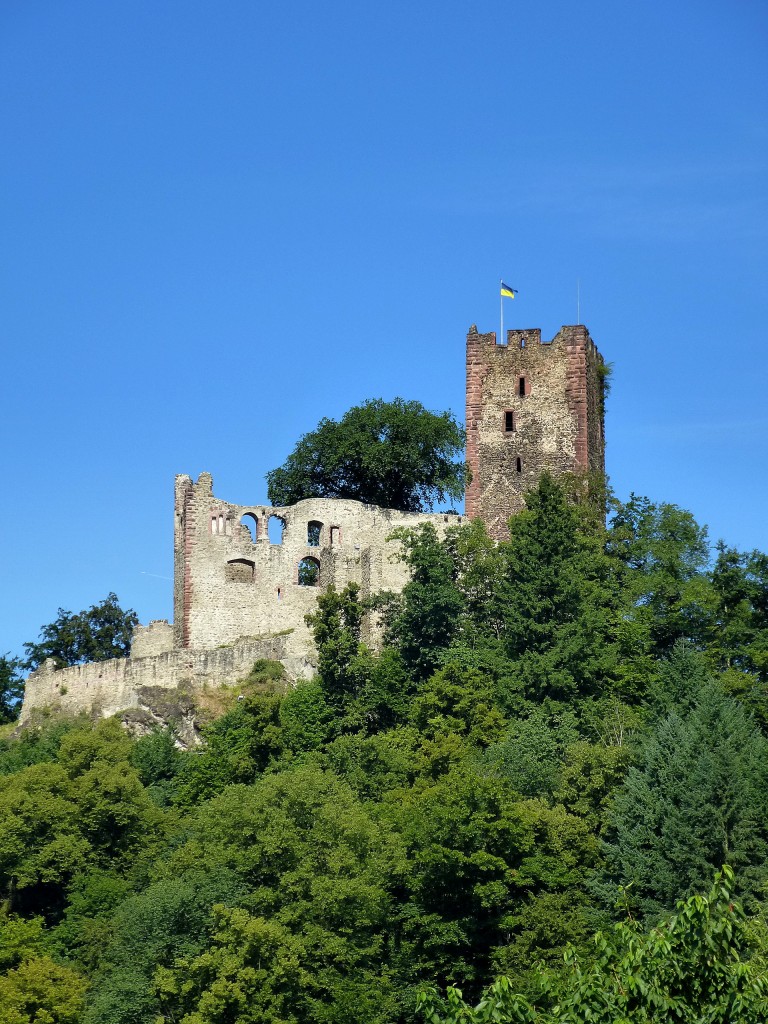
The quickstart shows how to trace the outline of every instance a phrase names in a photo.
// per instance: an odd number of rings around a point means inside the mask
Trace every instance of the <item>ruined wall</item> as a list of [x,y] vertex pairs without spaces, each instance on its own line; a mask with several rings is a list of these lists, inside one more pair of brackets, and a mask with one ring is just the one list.
[[[408,568],[396,558],[399,543],[387,539],[394,529],[431,522],[442,532],[448,524],[461,522],[462,516],[412,514],[339,499],[308,499],[286,508],[236,505],[214,496],[211,475],[203,472],[195,484],[188,475],[176,477],[175,580],[175,644],[183,648],[210,649],[242,638],[284,634],[287,653],[298,656],[312,649],[312,638],[303,618],[316,607],[318,593],[332,584],[340,591],[349,581],[359,583],[363,597],[384,590],[399,591],[408,579]],[[300,585],[299,564],[304,559],[313,559],[319,566],[317,586]],[[284,524],[281,544],[269,542],[269,521],[272,517]],[[375,624],[366,623],[368,641]]]
[[[28,677],[21,719],[26,722],[35,708],[49,707],[68,713],[84,712],[108,715],[139,706],[140,692],[148,687],[197,689],[205,686],[231,685],[247,675],[257,658],[280,660],[293,680],[313,675],[315,654],[312,636],[303,618],[316,607],[317,596],[331,583],[339,590],[352,581],[359,583],[363,597],[384,590],[399,591],[409,577],[408,569],[397,557],[400,542],[387,540],[393,529],[432,522],[440,533],[463,520],[460,515],[404,513],[350,501],[310,499],[287,508],[233,505],[214,496],[211,475],[203,472],[196,484],[187,476],[177,476],[175,510],[174,626],[161,619],[135,629],[130,657],[57,670],[50,661]],[[301,585],[298,564],[308,557],[318,565],[317,585]],[[270,543],[268,522],[275,515],[284,525],[281,544]],[[376,644],[378,623],[369,619],[364,622],[364,640]]]
[[59,712],[74,714],[81,712],[106,716],[139,706],[139,691],[147,686],[171,690],[179,688],[193,692],[208,686],[232,685],[247,676],[255,661],[262,658],[282,661],[291,679],[312,677],[313,665],[309,656],[295,657],[286,652],[285,637],[274,637],[256,641],[249,641],[216,650],[175,650],[162,654],[105,661],[56,670],[52,661],[48,661],[28,677],[20,721],[24,722],[30,719],[33,709],[46,707]]
[[473,476],[466,495],[466,515],[483,519],[495,540],[508,537],[507,520],[524,507],[524,492],[535,486],[544,469],[554,474],[589,470],[604,472],[603,394],[602,359],[584,325],[563,327],[551,342],[542,342],[540,329],[507,331],[506,345],[497,345],[495,332],[481,335],[473,325],[467,337],[467,375],[466,404],[467,458]]
[[144,658],[168,653],[174,649],[174,628],[165,620],[152,620],[147,626],[139,625],[134,629],[131,641],[131,658]]

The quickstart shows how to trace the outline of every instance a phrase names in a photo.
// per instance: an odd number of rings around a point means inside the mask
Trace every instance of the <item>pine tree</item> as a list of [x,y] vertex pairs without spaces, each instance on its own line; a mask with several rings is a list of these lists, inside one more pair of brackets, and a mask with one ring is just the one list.
[[727,864],[734,868],[740,889],[747,898],[755,894],[768,875],[768,774],[765,767],[768,745],[740,704],[711,684],[704,689],[696,705],[688,712],[672,712],[661,722],[645,748],[638,766],[630,770],[616,797],[607,836],[605,884],[597,887],[608,903],[615,902],[619,885],[630,886],[628,897],[632,906],[651,918],[673,907],[676,900],[706,886],[714,871]]
[[503,620],[503,646],[526,697],[537,700],[550,697],[560,701],[599,692],[615,677],[618,654],[614,642],[618,603],[618,582],[612,562],[603,552],[601,535],[581,531],[581,517],[575,507],[568,503],[562,487],[549,475],[544,473],[537,488],[526,495],[527,509],[510,521],[510,540],[499,548],[504,570],[491,602],[491,617]]

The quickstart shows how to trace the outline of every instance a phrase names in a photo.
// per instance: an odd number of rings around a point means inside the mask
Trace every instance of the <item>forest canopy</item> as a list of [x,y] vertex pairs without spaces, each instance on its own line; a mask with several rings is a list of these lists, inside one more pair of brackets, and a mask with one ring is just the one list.
[[[756,1022],[766,1020],[768,837],[768,564],[763,554],[715,545],[689,512],[640,497],[613,503],[607,525],[568,499],[561,485],[545,475],[511,525],[509,541],[495,545],[478,521],[450,528],[442,539],[429,523],[396,537],[411,577],[401,594],[364,598],[355,584],[322,593],[310,621],[319,654],[316,678],[290,686],[279,663],[260,662],[240,685],[198,699],[205,745],[183,750],[172,727],[127,732],[117,720],[39,718],[17,736],[0,738],[0,1020],[92,1024],[454,1024],[487,1021]],[[384,643],[375,651],[363,642],[371,615],[379,619]]]

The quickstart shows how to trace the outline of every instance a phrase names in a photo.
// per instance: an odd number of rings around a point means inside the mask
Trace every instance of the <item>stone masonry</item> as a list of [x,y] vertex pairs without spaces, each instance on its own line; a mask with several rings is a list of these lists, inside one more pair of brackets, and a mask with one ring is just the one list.
[[467,459],[473,476],[466,494],[466,517],[483,519],[495,540],[507,538],[507,520],[524,507],[524,492],[534,487],[545,469],[556,476],[569,472],[604,472],[603,360],[584,325],[563,327],[551,342],[542,342],[540,330],[508,330],[505,345],[496,344],[496,333],[480,334],[474,325],[467,334],[467,371],[466,404]]
[[[203,472],[195,483],[187,474],[176,477],[174,541],[174,624],[158,620],[135,630],[130,658],[55,670],[51,662],[40,667],[27,681],[21,720],[26,721],[37,707],[106,715],[141,706],[145,692],[233,684],[245,676],[257,658],[281,660],[292,679],[312,676],[315,650],[304,616],[316,607],[317,595],[330,584],[338,590],[355,581],[364,597],[383,591],[399,592],[408,580],[408,568],[397,558],[399,543],[390,537],[394,529],[431,522],[441,535],[448,526],[463,522],[462,515],[407,513],[346,500],[308,499],[286,508],[257,505],[239,506],[214,496],[211,475]],[[524,492],[536,485],[541,473],[604,472],[603,360],[584,326],[564,326],[550,342],[542,342],[540,330],[508,330],[505,344],[497,344],[495,332],[481,335],[473,325],[467,335],[466,384],[467,461],[473,474],[466,495],[466,518],[482,518],[495,540],[506,538],[508,519],[524,507]],[[378,641],[377,622],[369,618],[364,624],[364,639],[374,647]],[[279,544],[270,539],[270,520],[283,531]]]
[[[211,475],[203,472],[196,483],[184,475],[176,478],[174,596],[174,648],[210,649],[251,637],[285,635],[288,653],[303,656],[312,646],[311,633],[303,618],[315,608],[318,591],[332,584],[339,591],[349,582],[357,582],[363,597],[385,590],[399,592],[408,578],[406,566],[397,557],[399,543],[388,539],[395,529],[432,522],[441,533],[449,524],[463,521],[459,515],[406,513],[349,500],[308,498],[291,507],[237,506],[213,495]],[[302,562],[316,566],[317,586],[301,585],[299,568]],[[269,522],[272,518],[283,530],[280,544],[270,542]],[[366,622],[364,639],[371,641],[374,625]]]

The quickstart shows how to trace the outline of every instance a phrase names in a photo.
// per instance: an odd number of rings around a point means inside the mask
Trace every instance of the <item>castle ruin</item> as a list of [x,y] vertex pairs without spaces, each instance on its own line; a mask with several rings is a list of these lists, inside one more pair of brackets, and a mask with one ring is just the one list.
[[[399,592],[408,579],[408,569],[398,557],[398,542],[390,539],[394,530],[431,522],[441,535],[447,527],[467,519],[482,518],[494,540],[506,538],[508,519],[524,507],[524,492],[535,486],[542,473],[604,473],[604,362],[584,325],[563,327],[550,342],[542,341],[540,330],[510,330],[500,345],[495,333],[479,334],[474,324],[467,335],[466,376],[467,461],[473,477],[466,492],[466,514],[408,513],[341,499],[311,498],[287,508],[235,505],[214,495],[211,475],[203,472],[195,483],[187,474],[176,477],[174,520],[174,624],[161,620],[136,628],[130,658],[59,669],[47,662],[28,677],[21,721],[39,707],[107,715],[142,706],[143,692],[231,684],[244,677],[258,657],[280,660],[293,680],[311,676],[314,669],[313,642],[304,616],[315,608],[318,593],[331,584],[338,590],[355,581],[364,597],[383,591]],[[364,627],[364,640],[376,646],[376,622],[369,618]],[[270,536],[270,521],[279,527],[282,537]]]

